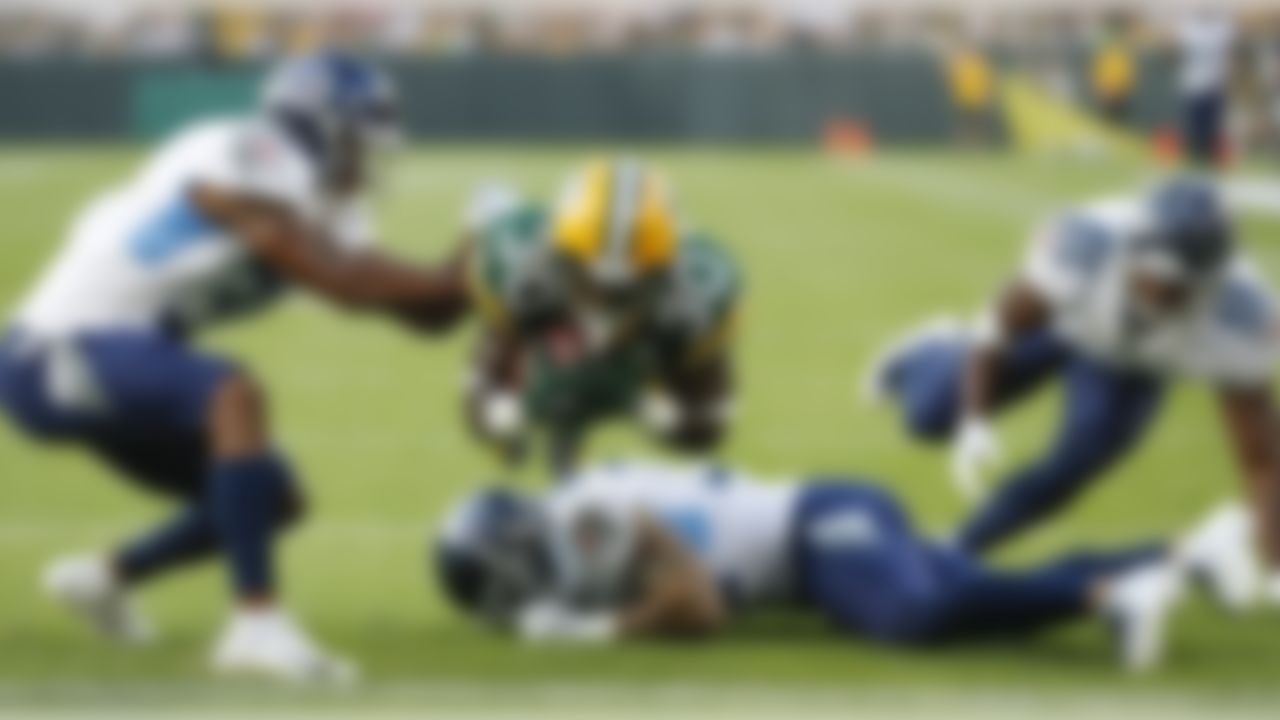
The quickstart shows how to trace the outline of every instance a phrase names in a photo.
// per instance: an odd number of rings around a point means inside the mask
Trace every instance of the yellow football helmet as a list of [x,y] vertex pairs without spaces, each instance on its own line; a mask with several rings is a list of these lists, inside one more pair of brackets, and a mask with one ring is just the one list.
[[627,290],[673,266],[676,257],[679,234],[676,214],[665,183],[660,175],[636,159],[594,160],[570,176],[564,187],[552,220],[552,243],[562,256],[578,267],[586,280],[606,292]]

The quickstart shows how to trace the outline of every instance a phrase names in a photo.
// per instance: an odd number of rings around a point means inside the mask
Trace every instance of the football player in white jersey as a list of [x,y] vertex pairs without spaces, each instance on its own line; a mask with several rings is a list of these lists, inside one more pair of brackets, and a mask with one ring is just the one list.
[[1065,507],[1090,483],[1135,447],[1158,412],[1166,385],[1176,378],[1202,379],[1217,390],[1227,432],[1241,464],[1257,520],[1262,551],[1275,573],[1269,581],[1269,596],[1280,604],[1280,438],[1270,384],[1280,342],[1280,329],[1271,292],[1250,263],[1236,249],[1232,223],[1210,183],[1185,176],[1161,183],[1146,198],[1098,201],[1051,219],[1035,235],[1024,267],[973,329],[940,323],[914,333],[882,356],[869,378],[869,391],[891,400],[901,410],[907,430],[921,440],[951,440],[953,477],[971,498],[981,494],[979,474],[1000,455],[990,418],[1054,377],[1062,377],[1066,399],[1061,429],[1048,454],[1013,473],[960,531],[957,542],[968,551],[983,552]]
[[1238,507],[1225,507],[1183,541],[1149,543],[1113,552],[1076,554],[1025,572],[996,572],[962,551],[921,538],[904,510],[882,487],[855,479],[814,479],[803,482],[764,482],[719,468],[687,468],[641,463],[617,463],[588,469],[537,499],[499,488],[484,490],[458,504],[443,524],[434,548],[438,577],[447,595],[463,610],[533,642],[600,643],[636,637],[706,636],[716,633],[740,613],[763,607],[797,607],[819,611],[842,631],[890,645],[922,646],[1000,635],[1028,635],[1052,625],[1095,614],[1115,623],[1123,663],[1134,671],[1152,667],[1161,657],[1166,620],[1190,571],[1202,574],[1222,600],[1233,601],[1250,581],[1246,513]]
[[287,61],[268,78],[257,113],[195,123],[164,144],[134,176],[96,199],[77,219],[59,256],[14,315],[0,350],[0,405],[17,427],[38,441],[77,443],[94,451],[122,474],[181,499],[186,506],[172,521],[110,552],[69,558],[54,564],[45,577],[50,592],[82,613],[104,633],[127,642],[145,639],[149,631],[128,600],[133,588],[189,563],[221,555],[230,567],[237,608],[213,655],[219,670],[256,672],[302,680],[341,679],[350,668],[317,648],[276,602],[277,586],[272,557],[273,535],[302,510],[301,485],[274,446],[264,391],[242,365],[196,350],[188,341],[207,325],[261,310],[291,286],[351,309],[379,313],[426,332],[445,329],[466,310],[466,295],[455,261],[428,268],[391,258],[372,247],[376,232],[364,199],[371,157],[392,139],[396,129],[396,96],[388,77],[362,61],[334,54]]

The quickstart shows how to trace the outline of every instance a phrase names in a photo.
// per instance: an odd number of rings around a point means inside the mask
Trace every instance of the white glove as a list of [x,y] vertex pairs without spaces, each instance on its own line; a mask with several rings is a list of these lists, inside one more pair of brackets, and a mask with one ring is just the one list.
[[652,389],[645,392],[640,401],[639,408],[639,416],[643,425],[656,435],[661,436],[666,436],[672,433],[679,427],[682,420],[682,410],[669,393],[658,389]]
[[555,601],[538,601],[527,606],[518,614],[517,625],[521,636],[525,641],[537,644],[601,644],[613,640],[617,633],[616,617],[611,613],[589,613],[573,610]]
[[507,391],[493,391],[481,400],[481,419],[485,432],[496,439],[510,441],[522,434],[525,426],[525,416],[522,401],[519,394]]
[[1003,454],[1000,441],[994,430],[986,420],[981,418],[966,418],[962,423],[952,444],[950,463],[953,482],[961,493],[970,501],[978,501],[984,493],[983,478],[984,474],[999,462]]

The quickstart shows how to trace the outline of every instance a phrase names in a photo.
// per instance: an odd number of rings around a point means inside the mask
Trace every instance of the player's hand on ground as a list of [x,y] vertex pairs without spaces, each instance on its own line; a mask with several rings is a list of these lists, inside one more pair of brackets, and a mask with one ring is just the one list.
[[953,441],[950,460],[952,481],[960,492],[970,501],[977,501],[985,493],[984,478],[1001,460],[1003,453],[1001,442],[995,431],[985,419],[977,418],[967,418],[962,423]]
[[521,396],[517,392],[497,389],[480,389],[472,392],[467,402],[467,416],[472,429],[476,434],[497,449],[507,462],[516,464],[522,461],[526,451],[527,425],[526,414]]
[[675,399],[667,392],[655,389],[649,389],[643,394],[637,406],[636,412],[641,424],[654,434],[660,437],[666,437],[674,433],[681,424],[681,408]]
[[613,615],[579,611],[552,600],[532,602],[519,613],[517,624],[521,636],[525,641],[537,644],[601,644],[614,638],[616,625]]

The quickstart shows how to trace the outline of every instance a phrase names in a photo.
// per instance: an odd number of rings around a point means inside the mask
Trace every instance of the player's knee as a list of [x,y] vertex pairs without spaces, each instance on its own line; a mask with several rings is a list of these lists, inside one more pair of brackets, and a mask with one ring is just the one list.
[[244,373],[237,373],[229,376],[219,384],[214,394],[212,405],[212,412],[215,418],[233,419],[245,422],[260,418],[265,414],[266,402],[265,392],[256,380]]
[[1078,459],[1061,459],[1053,457],[1011,482],[1005,494],[1005,504],[1023,508],[1026,513],[1033,509],[1038,512],[1047,512],[1071,501],[1096,474],[1094,465]]
[[928,442],[944,442],[950,438],[954,424],[954,414],[943,408],[938,407],[936,403],[905,404],[903,416],[906,431],[915,439]]
[[304,520],[309,509],[305,495],[301,490],[295,489],[289,493],[281,507],[276,520],[276,527],[280,530],[286,530]]
[[243,373],[236,373],[223,381],[216,390],[213,398],[210,422],[211,442],[215,456],[222,458],[246,457],[256,455],[266,451],[269,445],[267,435],[267,398],[264,390],[253,378]]
[[948,613],[944,603],[933,602],[905,602],[898,608],[895,615],[885,628],[881,639],[891,645],[919,648],[938,644],[946,640],[949,631],[948,624]]

